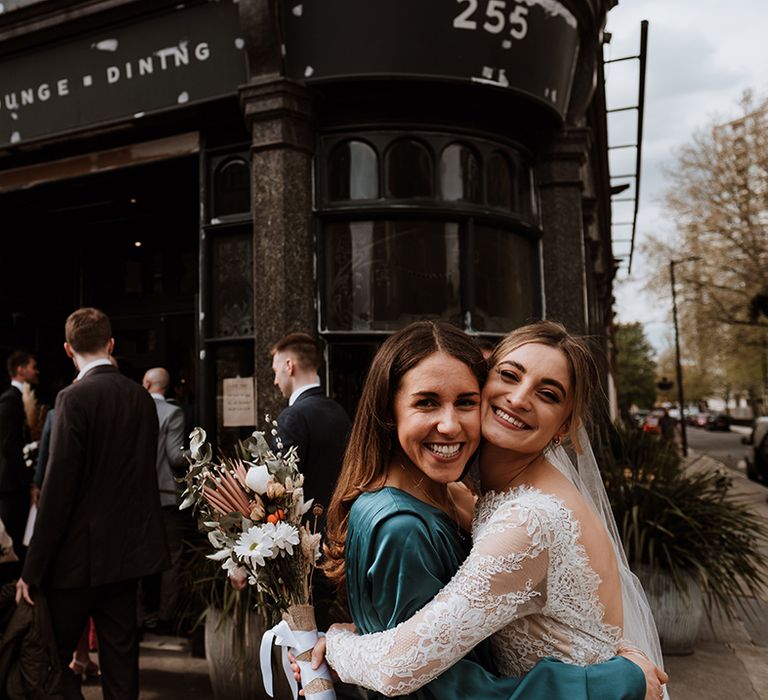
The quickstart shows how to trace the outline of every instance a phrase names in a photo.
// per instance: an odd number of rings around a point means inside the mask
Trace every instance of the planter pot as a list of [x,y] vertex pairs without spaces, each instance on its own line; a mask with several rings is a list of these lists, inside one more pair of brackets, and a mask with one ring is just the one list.
[[[217,700],[271,700],[264,689],[260,670],[259,653],[260,645],[265,626],[260,616],[251,611],[238,611],[225,615],[219,610],[209,607],[206,614],[205,631],[205,646],[212,689]],[[291,693],[280,664],[276,663],[273,653],[273,673],[275,698],[279,700],[291,700]]]
[[640,567],[637,574],[645,589],[658,631],[662,650],[665,655],[678,656],[693,654],[704,612],[703,594],[698,582],[688,575],[683,576],[688,588],[686,592],[679,592],[670,574],[647,567]]

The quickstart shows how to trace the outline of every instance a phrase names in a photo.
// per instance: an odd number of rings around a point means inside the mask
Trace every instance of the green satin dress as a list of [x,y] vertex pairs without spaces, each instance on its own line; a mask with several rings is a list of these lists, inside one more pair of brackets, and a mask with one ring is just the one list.
[[[445,513],[396,488],[386,487],[376,492],[362,494],[354,503],[350,513],[346,545],[347,587],[349,609],[359,633],[371,633],[388,629],[409,618],[433,598],[452,577],[468,554],[471,545],[470,536],[461,530]],[[621,657],[585,668],[545,658],[522,678],[503,678],[494,674],[487,640],[437,678],[409,697],[425,700],[498,700],[644,700],[646,679],[638,666]]]

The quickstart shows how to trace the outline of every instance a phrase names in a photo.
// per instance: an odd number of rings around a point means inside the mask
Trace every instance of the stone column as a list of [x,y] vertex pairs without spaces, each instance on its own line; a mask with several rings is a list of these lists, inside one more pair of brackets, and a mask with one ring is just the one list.
[[240,91],[241,107],[252,137],[252,193],[254,269],[255,356],[257,398],[257,421],[259,425],[265,413],[276,416],[285,403],[274,385],[269,347],[287,333],[295,331],[316,332],[315,246],[312,216],[312,163],[314,134],[311,121],[311,104],[305,88],[278,75],[274,74],[251,79]]
[[544,277],[543,284],[545,299],[544,305],[546,317],[564,323],[571,332],[588,333],[588,316],[586,294],[586,268],[582,204],[583,182],[582,167],[585,161],[589,142],[589,128],[567,127],[560,131],[550,143],[549,148],[539,157],[536,167],[540,196]]

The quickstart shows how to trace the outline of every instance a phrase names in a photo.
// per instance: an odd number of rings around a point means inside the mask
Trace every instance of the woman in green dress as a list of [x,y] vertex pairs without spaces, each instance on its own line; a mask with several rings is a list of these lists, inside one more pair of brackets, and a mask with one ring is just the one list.
[[[389,337],[376,355],[366,379],[343,467],[328,513],[327,572],[344,596],[357,631],[365,634],[391,629],[421,609],[449,582],[470,550],[469,526],[475,498],[464,487],[456,485],[480,442],[480,392],[488,371],[481,354],[467,335],[446,323],[418,322]],[[521,678],[503,678],[493,673],[489,650],[483,641],[411,697],[424,698],[560,698],[592,700],[640,700],[646,696],[646,679],[653,681],[652,665],[646,663],[644,670],[626,658],[617,657],[593,666],[576,666],[549,659],[542,660]]]

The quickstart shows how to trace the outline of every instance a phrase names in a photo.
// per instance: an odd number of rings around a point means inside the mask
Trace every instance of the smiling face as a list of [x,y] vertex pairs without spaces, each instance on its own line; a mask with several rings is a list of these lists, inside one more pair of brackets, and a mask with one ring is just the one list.
[[480,389],[478,379],[465,363],[445,353],[437,352],[428,356],[404,374],[394,398],[393,408],[398,440],[405,458],[432,481],[442,483],[456,481],[463,472],[468,460],[478,447],[480,438]]
[[541,343],[529,343],[516,348],[503,356],[490,372],[482,396],[482,433],[484,438],[493,445],[521,454],[535,454],[544,450],[554,438],[563,438],[568,430],[572,404],[572,392],[571,371],[567,358],[561,350]]

